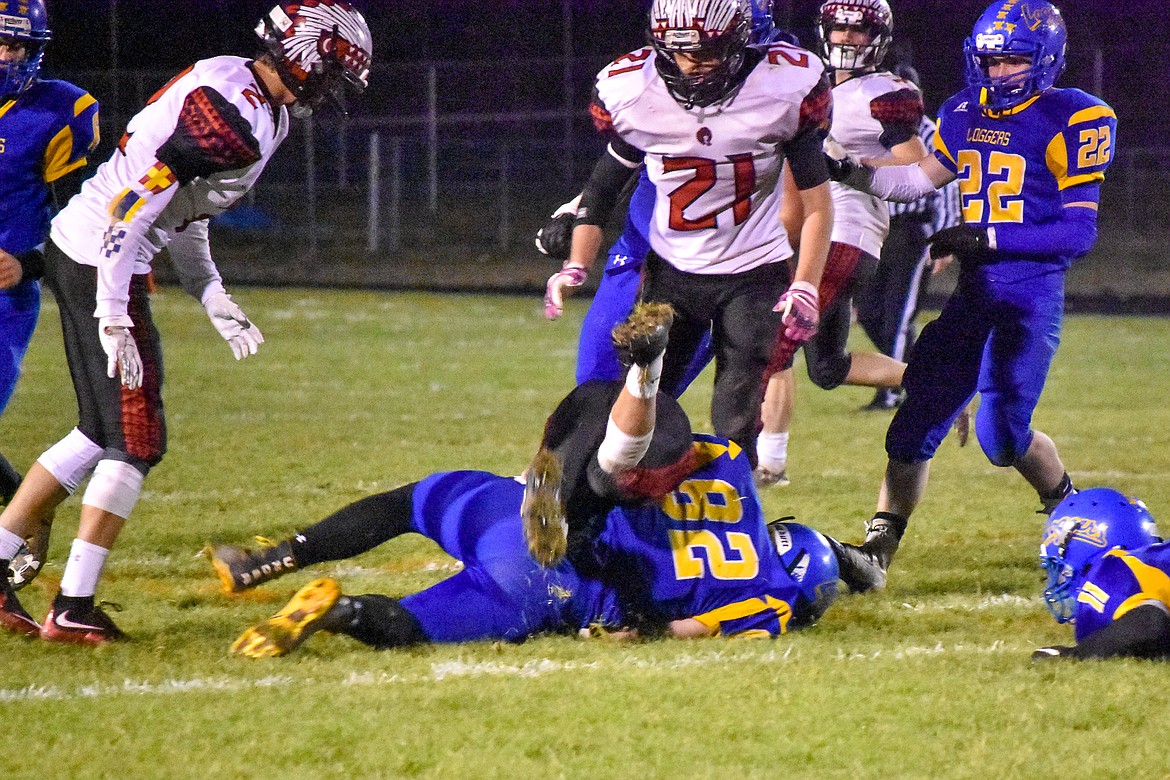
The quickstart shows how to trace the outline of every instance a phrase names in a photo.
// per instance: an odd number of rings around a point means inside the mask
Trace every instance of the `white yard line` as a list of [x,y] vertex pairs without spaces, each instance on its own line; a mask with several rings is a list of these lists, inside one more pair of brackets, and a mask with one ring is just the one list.
[[[551,674],[589,672],[611,673],[623,670],[667,672],[688,668],[750,663],[769,664],[794,661],[803,654],[791,644],[782,648],[776,646],[763,653],[732,649],[683,654],[667,659],[651,659],[630,655],[618,660],[611,659],[560,661],[544,658],[513,664],[500,662],[451,660],[433,663],[429,673],[400,674],[381,671],[351,672],[340,678],[299,678],[289,675],[272,675],[259,678],[205,677],[151,681],[124,680],[121,684],[97,683],[71,687],[31,685],[20,688],[0,689],[0,702],[71,701],[124,696],[154,696],[233,692],[254,689],[316,686],[334,688],[338,686],[369,687],[440,683],[449,680],[489,677],[535,678]],[[1005,642],[997,639],[987,644],[938,644],[931,646],[907,646],[863,652],[839,648],[828,660],[855,662],[894,658],[898,660],[938,655],[989,655],[1027,652],[1032,646]]]

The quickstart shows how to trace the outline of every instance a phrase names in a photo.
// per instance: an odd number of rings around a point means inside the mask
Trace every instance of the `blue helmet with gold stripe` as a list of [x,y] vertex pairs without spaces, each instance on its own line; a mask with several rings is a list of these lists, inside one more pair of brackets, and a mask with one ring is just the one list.
[[835,553],[825,537],[811,527],[785,519],[770,522],[768,526],[782,564],[811,606],[811,614],[806,617],[797,613],[797,619],[805,618],[800,622],[806,623],[819,618],[838,597],[839,564]]
[[[1067,31],[1059,9],[1044,0],[995,0],[974,25],[972,35],[964,42],[967,84],[981,90],[981,103],[988,108],[997,111],[1014,107],[1035,95],[1051,87],[1064,69]],[[1032,64],[1022,72],[1006,76],[992,77],[989,70],[996,57],[1026,57]]]
[[[46,9],[43,0],[22,0],[17,3],[8,3],[0,12],[0,47],[4,47],[9,53],[0,59],[0,99],[6,100],[16,96],[29,87],[38,74],[43,59],[44,49],[51,37]],[[19,48],[19,59],[8,59]]]
[[1046,526],[1040,550],[1040,563],[1049,576],[1044,593],[1045,604],[1058,622],[1070,622],[1074,616],[1076,599],[1091,566],[1108,551],[1114,549],[1135,549],[1159,542],[1154,519],[1141,500],[1129,497],[1114,489],[1099,487],[1072,493],[1053,511]]

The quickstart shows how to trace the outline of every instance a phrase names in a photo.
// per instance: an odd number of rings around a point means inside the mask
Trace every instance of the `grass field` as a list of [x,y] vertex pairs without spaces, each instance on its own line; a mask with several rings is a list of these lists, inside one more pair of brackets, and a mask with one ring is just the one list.
[[[576,333],[587,302],[574,300],[561,323],[545,323],[536,298],[251,289],[236,296],[268,339],[258,356],[237,364],[195,303],[173,288],[154,298],[166,350],[170,455],[155,472],[107,567],[99,595],[125,607],[115,618],[133,641],[89,650],[0,636],[7,778],[671,777],[709,778],[1162,777],[1170,773],[1164,726],[1170,707],[1165,665],[1133,662],[1034,666],[1031,649],[1071,638],[1043,609],[1036,555],[1042,522],[1034,495],[1016,474],[990,466],[977,448],[943,442],[926,499],[914,519],[885,593],[843,597],[817,627],[773,642],[711,640],[614,646],[551,636],[516,645],[482,643],[377,653],[343,637],[316,637],[293,657],[261,662],[228,657],[230,641],[315,575],[337,576],[349,592],[405,594],[450,574],[453,563],[428,542],[402,538],[355,560],[295,574],[240,598],[222,595],[198,551],[207,540],[246,542],[256,533],[278,538],[354,499],[442,470],[466,467],[516,474],[534,451],[544,418],[571,385]],[[1035,420],[1058,444],[1079,486],[1107,484],[1142,497],[1170,530],[1169,319],[1072,317]],[[818,391],[801,375],[790,467],[793,484],[763,496],[769,515],[788,514],[847,540],[859,538],[880,480],[887,415],[856,411],[870,398],[866,390]],[[0,423],[2,449],[22,469],[76,420],[54,304],[49,299],[15,399]],[[59,511],[51,565],[21,597],[35,616],[45,612],[78,520],[76,496]],[[708,376],[683,400],[696,428],[708,430]]]

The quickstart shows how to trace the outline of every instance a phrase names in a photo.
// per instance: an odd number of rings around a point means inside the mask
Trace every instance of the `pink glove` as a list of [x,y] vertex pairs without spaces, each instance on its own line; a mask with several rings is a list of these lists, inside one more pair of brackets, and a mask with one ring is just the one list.
[[561,315],[563,307],[563,301],[566,289],[578,287],[584,283],[588,273],[587,269],[577,266],[566,266],[551,276],[547,282],[544,300],[544,312],[547,319],[554,320]]
[[789,339],[799,344],[806,342],[817,332],[819,317],[819,302],[817,288],[810,283],[799,281],[792,283],[780,298],[773,310],[782,313],[782,323],[784,327],[784,335]]

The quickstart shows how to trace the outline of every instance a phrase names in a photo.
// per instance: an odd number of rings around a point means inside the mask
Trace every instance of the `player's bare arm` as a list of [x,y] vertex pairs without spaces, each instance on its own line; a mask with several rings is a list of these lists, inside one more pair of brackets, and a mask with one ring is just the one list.
[[580,198],[576,223],[572,233],[569,255],[561,270],[553,274],[547,282],[544,306],[546,319],[556,320],[562,312],[564,297],[574,289],[583,285],[599,254],[603,238],[603,230],[625,186],[641,167],[642,152],[615,137],[595,166]]

